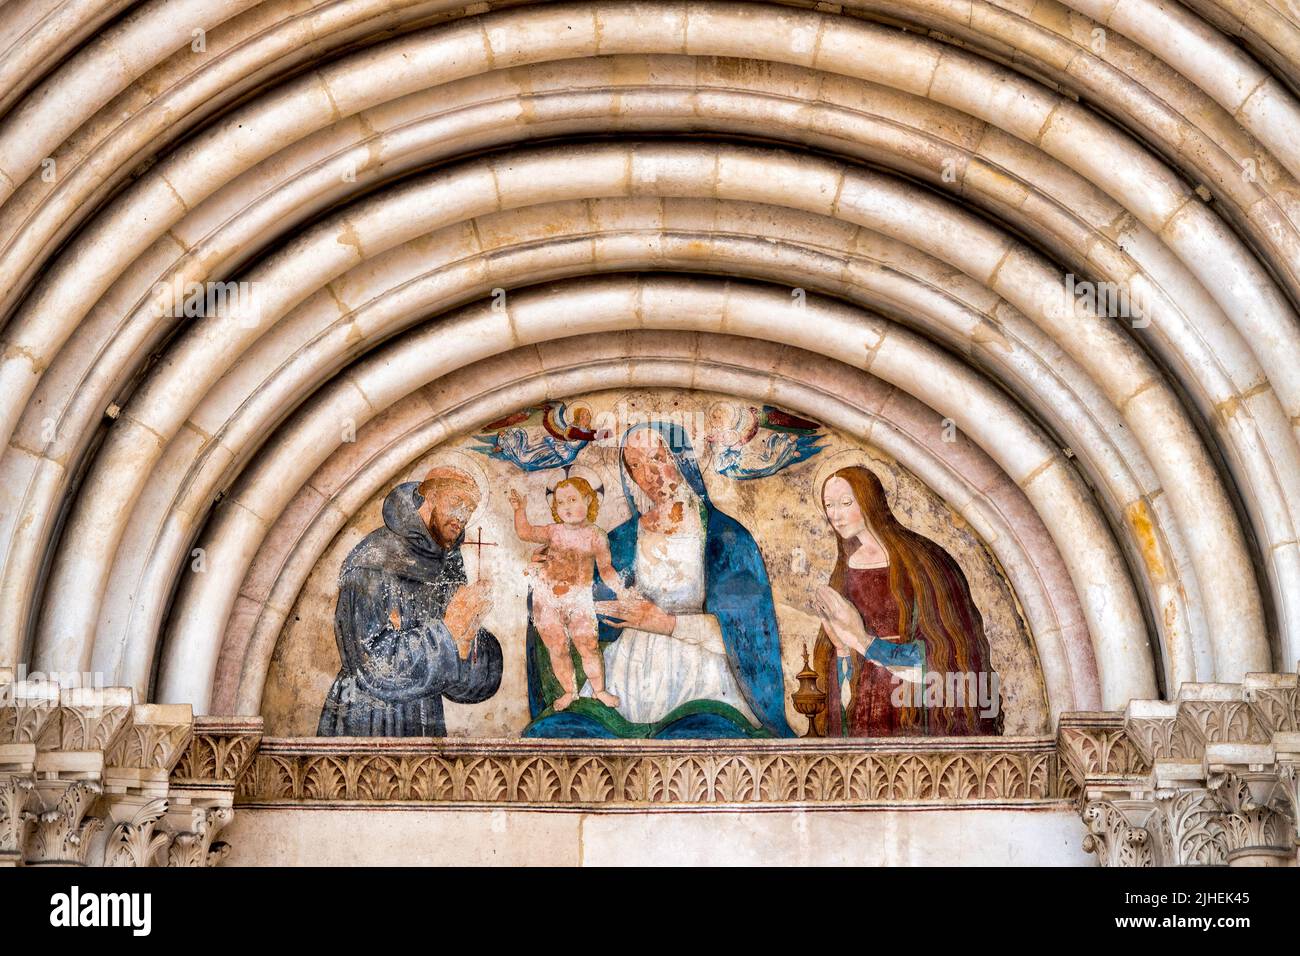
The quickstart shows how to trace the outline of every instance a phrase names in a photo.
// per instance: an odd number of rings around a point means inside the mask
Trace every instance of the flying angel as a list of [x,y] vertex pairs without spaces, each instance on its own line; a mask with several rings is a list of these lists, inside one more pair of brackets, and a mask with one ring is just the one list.
[[716,402],[709,411],[710,430],[705,436],[705,443],[715,451],[714,470],[718,473],[736,480],[751,480],[773,475],[785,468],[811,458],[821,451],[825,440],[820,423],[788,413],[769,405],[740,407],[730,402]]
[[527,473],[571,466],[584,447],[601,436],[592,428],[592,410],[584,404],[576,404],[571,409],[562,401],[550,400],[540,405],[528,407],[484,426],[483,433],[475,436],[478,445],[472,446],[472,450],[496,459],[508,461]]

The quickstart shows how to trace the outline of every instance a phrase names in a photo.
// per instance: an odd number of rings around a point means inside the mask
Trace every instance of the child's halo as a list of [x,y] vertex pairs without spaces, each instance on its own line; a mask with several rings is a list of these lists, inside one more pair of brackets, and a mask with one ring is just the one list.
[[603,504],[605,490],[603,479],[597,471],[587,466],[575,464],[562,471],[558,469],[547,479],[546,488],[546,494],[548,501],[552,499],[557,486],[566,479],[576,477],[585,479],[596,495],[598,503]]

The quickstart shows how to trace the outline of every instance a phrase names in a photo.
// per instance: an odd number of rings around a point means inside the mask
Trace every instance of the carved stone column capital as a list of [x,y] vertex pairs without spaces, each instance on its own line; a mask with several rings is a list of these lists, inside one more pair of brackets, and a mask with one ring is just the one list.
[[130,688],[62,688],[47,681],[15,682],[12,669],[0,668],[0,864],[144,866],[161,865],[186,866],[212,865],[223,857],[227,847],[215,838],[233,818],[233,797],[241,778],[252,763],[264,729],[260,717],[194,717],[189,705],[133,704]]
[[90,813],[104,793],[105,750],[113,745],[131,720],[132,692],[129,688],[72,687],[59,690],[57,710],[44,729],[37,733],[34,788],[41,807],[24,856],[28,865],[86,865],[98,862],[98,848],[93,838],[103,829],[104,820]]
[[171,837],[159,823],[169,809],[168,793],[171,771],[190,745],[193,720],[190,705],[137,705],[132,709],[130,723],[117,738],[106,758],[104,800],[109,818],[116,824],[104,848],[104,864],[110,866],[150,866],[163,864]]
[[1082,846],[1085,852],[1096,853],[1100,865],[1108,867],[1151,867],[1154,863],[1152,834],[1146,825],[1152,814],[1152,802],[1148,799],[1112,799],[1103,796],[1086,800],[1081,814],[1087,830]]
[[241,779],[252,765],[264,729],[261,717],[199,717],[194,719],[192,739],[171,774],[169,792],[171,805],[165,821],[172,838],[167,854],[167,866],[217,866],[229,848],[214,838],[232,820],[234,795]]
[[1210,793],[1202,788],[1157,791],[1156,798],[1157,811],[1153,819],[1157,840],[1156,847],[1158,866],[1221,866],[1226,863],[1227,850],[1218,807]]
[[167,813],[168,803],[165,798],[144,799],[133,804],[130,797],[119,797],[113,804],[109,814],[116,819],[129,808],[133,811],[128,819],[123,819],[114,827],[105,849],[104,865],[112,867],[145,867],[157,865],[165,849],[171,841],[170,835],[157,829],[158,821]]
[[1295,821],[1285,779],[1279,773],[1272,744],[1218,744],[1209,746],[1206,751],[1207,787],[1214,796],[1222,812],[1221,819],[1227,850],[1227,863],[1237,866],[1289,866],[1295,859]]
[[216,836],[233,819],[234,811],[230,806],[215,806],[209,807],[192,806],[169,812],[170,841],[167,852],[167,865],[173,867],[194,867],[215,866],[228,854],[229,846],[216,840]]
[[0,866],[17,866],[23,863],[23,851],[31,830],[35,824],[39,803],[34,788],[34,778],[29,774],[9,773],[0,775]]
[[0,667],[0,866],[22,865],[24,849],[40,808],[39,798],[34,788],[35,776],[36,742],[57,710],[57,688],[14,683],[12,670]]
[[1279,790],[1289,807],[1291,817],[1295,824],[1293,835],[1296,851],[1296,865],[1300,867],[1300,731],[1278,733],[1274,734],[1274,748],[1278,764]]
[[[104,821],[87,813],[99,799],[102,789],[99,782],[76,780],[70,782],[59,782],[59,797],[51,803],[47,795],[42,801],[48,808],[37,815],[32,833],[28,841],[25,857],[26,865],[42,865],[83,866],[87,864],[92,837],[102,828]],[[36,789],[50,791],[45,781],[38,781]]]
[[1148,761],[1125,730],[1123,715],[1109,712],[1081,712],[1062,715],[1057,737],[1058,758],[1080,788],[1080,810],[1087,832],[1083,841],[1084,851],[1094,853],[1102,866],[1153,866],[1153,843],[1148,824],[1154,808],[1149,783],[1150,771]]

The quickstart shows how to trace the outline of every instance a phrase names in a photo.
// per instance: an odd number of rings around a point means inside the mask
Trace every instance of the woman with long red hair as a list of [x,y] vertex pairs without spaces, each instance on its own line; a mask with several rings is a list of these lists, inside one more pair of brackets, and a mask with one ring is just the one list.
[[964,575],[954,559],[936,544],[904,527],[891,513],[882,484],[872,471],[858,466],[840,469],[827,479],[821,489],[823,509],[838,538],[838,556],[829,585],[818,589],[815,605],[822,622],[814,653],[814,668],[828,697],[826,709],[815,721],[819,735],[860,737],[998,735],[1002,727],[1001,703],[995,696],[991,707],[982,707],[976,688],[997,688],[987,638]]

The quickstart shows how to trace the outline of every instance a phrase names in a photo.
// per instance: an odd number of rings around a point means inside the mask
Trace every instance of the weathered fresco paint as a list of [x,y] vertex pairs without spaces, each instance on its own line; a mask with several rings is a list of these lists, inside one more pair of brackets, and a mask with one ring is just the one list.
[[694,738],[793,735],[786,721],[778,630],[766,568],[754,539],[741,523],[712,506],[684,427],[670,422],[654,421],[629,427],[621,444],[621,480],[631,515],[609,534],[614,566],[636,592],[620,601],[606,586],[597,587],[598,609],[603,612],[600,636],[611,690],[621,699],[616,709],[593,700],[589,706],[555,714],[550,683],[554,678],[549,657],[538,650],[537,628],[529,622],[529,698],[533,720],[525,730],[525,736]]
[[877,449],[788,411],[702,391],[650,389],[584,395],[521,410],[431,449],[355,515],[315,567],[280,637],[262,705],[271,734],[690,739],[793,736],[810,726],[790,701],[807,651],[827,702],[812,724],[818,735],[862,737],[1040,733],[1047,727],[1044,694],[1032,643],[1006,578],[979,536],[919,480]]
[[[891,512],[881,482],[868,468],[858,466],[838,470],[821,484],[822,506],[838,540],[838,557],[828,585],[819,591],[817,605],[823,621],[814,654],[820,685],[828,691],[830,704],[816,720],[822,736],[932,736],[999,735],[1003,724],[1000,699],[990,693],[992,669],[983,623],[960,567],[941,547],[902,526]],[[942,675],[942,687],[961,691],[961,700],[919,698],[913,685],[934,686],[933,675]]]
[[469,704],[487,699],[499,688],[502,666],[501,648],[493,635],[479,627],[480,586],[469,587],[460,550],[467,518],[477,502],[477,488],[470,476],[448,469],[434,469],[422,483],[404,482],[384,500],[384,526],[370,533],[345,559],[340,576],[334,628],[343,665],[325,701],[318,726],[320,736],[441,736],[446,733],[442,697]]

